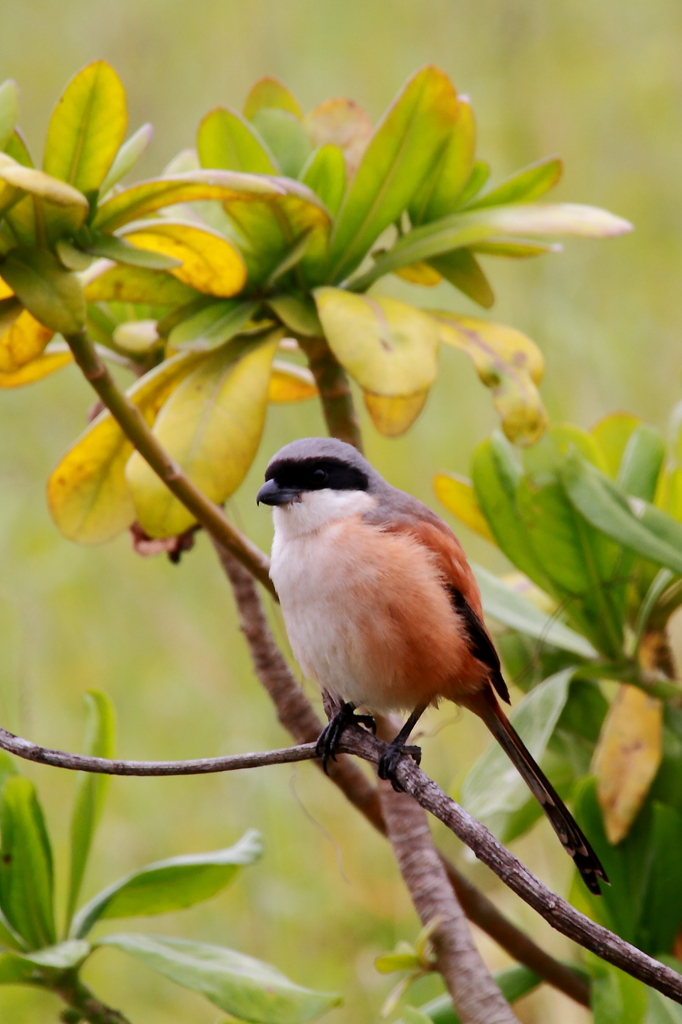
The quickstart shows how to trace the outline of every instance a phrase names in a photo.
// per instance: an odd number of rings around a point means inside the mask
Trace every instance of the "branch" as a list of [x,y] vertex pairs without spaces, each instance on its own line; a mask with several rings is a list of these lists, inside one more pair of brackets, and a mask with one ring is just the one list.
[[[442,822],[470,848],[507,886],[536,911],[555,929],[605,960],[677,1002],[682,1004],[682,976],[586,917],[547,887],[537,878],[479,822],[450,798],[418,767],[407,757],[399,763],[397,774],[404,791]],[[313,743],[281,750],[219,758],[174,762],[140,762],[114,761],[45,749],[1,729],[0,747],[27,759],[66,768],[109,774],[156,775],[194,774],[314,759],[316,755]],[[339,745],[342,753],[353,754],[376,765],[387,748],[383,741],[355,726],[347,729]]]
[[[232,586],[243,631],[260,681],[274,702],[281,725],[300,743],[315,742],[324,725],[301,689],[273,637],[256,587],[248,572],[220,544],[215,543],[218,556]],[[591,1006],[589,985],[584,978],[551,956],[501,913],[492,902],[449,861],[441,855],[448,878],[467,916],[500,945],[512,958],[525,965],[565,994],[586,1007]],[[377,789],[355,763],[343,755],[329,765],[330,777],[348,799],[381,834],[386,835],[386,828]]]
[[362,452],[363,448],[359,425],[347,376],[323,337],[307,337],[297,335],[297,339],[306,356],[317,385],[329,434],[352,445]]
[[[402,876],[423,925],[437,921],[431,936],[437,966],[460,1017],[465,1024],[518,1024],[517,1018],[490,975],[474,943],[461,906],[451,886],[442,862],[435,848],[424,810],[408,794],[395,792],[389,782],[379,783],[380,798],[388,836]],[[389,719],[379,725],[386,725],[390,723]],[[391,730],[394,736],[398,727]]]
[[110,1007],[100,1001],[88,987],[79,978],[76,972],[69,972],[61,977],[59,983],[54,986],[45,985],[48,989],[61,997],[68,1004],[69,1009],[63,1011],[60,1019],[67,1024],[78,1024],[82,1021],[86,1021],[90,1024],[130,1024],[129,1020],[121,1012]]
[[85,331],[65,336],[75,360],[86,378],[133,445],[168,488],[185,506],[208,532],[217,539],[276,597],[273,585],[269,577],[269,563],[267,557],[229,522],[222,510],[199,490],[163,449],[139,410],[118,387]]

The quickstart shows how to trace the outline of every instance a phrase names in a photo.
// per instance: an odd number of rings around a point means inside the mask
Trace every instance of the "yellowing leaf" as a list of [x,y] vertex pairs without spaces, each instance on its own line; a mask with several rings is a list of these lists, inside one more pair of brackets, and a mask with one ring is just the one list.
[[300,106],[290,90],[274,77],[266,76],[257,81],[248,94],[244,107],[244,116],[250,120],[261,108],[277,108],[290,112],[298,118],[303,116]]
[[88,202],[85,196],[75,188],[65,182],[42,171],[23,166],[4,153],[0,153],[0,179],[12,186],[45,200],[49,203],[59,206],[79,208],[82,212],[80,219],[81,224],[88,210]]
[[230,297],[240,292],[246,281],[246,266],[240,253],[225,237],[215,231],[192,224],[163,218],[135,224],[126,231],[125,240],[142,249],[162,254],[181,261],[181,265],[170,270],[171,274],[179,280],[201,292],[219,297]]
[[650,697],[637,687],[622,685],[603,724],[601,734],[595,751],[594,768],[597,779],[597,797],[603,813],[605,831],[610,843],[616,844],[626,836],[647,794],[658,769],[662,755],[662,705],[659,699]]
[[290,403],[309,399],[318,395],[318,391],[312,374],[307,368],[291,363],[275,360],[272,365],[272,371],[269,384],[268,401],[272,403]]
[[47,328],[65,335],[76,332],[83,327],[85,320],[85,302],[82,287],[76,275],[65,269],[51,252],[46,249],[22,246],[12,249],[0,266],[0,274],[29,312]]
[[365,404],[377,430],[385,436],[396,437],[406,432],[416,419],[422,410],[428,396],[428,389],[424,389],[413,394],[404,396],[388,396],[378,394],[365,390],[364,395]]
[[395,272],[396,275],[410,283],[428,287],[436,286],[442,279],[441,274],[426,262],[422,261],[421,261],[399,268]]
[[[167,452],[210,499],[218,503],[224,502],[241,484],[256,454],[265,420],[272,360],[283,332],[279,330],[270,333],[265,339],[235,340],[205,355],[201,363],[173,394],[163,408],[153,431]],[[126,476],[133,494],[138,521],[150,537],[169,537],[181,533],[193,524],[194,517],[171,493],[138,454],[134,453],[126,467]]]
[[448,472],[435,474],[433,483],[435,494],[445,507],[470,529],[492,543],[496,543],[494,537],[478,503],[472,481],[458,474]]
[[98,267],[90,268],[97,271],[98,276],[91,277],[85,288],[85,298],[90,302],[115,301],[162,306],[168,305],[175,306],[188,304],[198,297],[198,293],[168,273],[123,265],[112,266],[102,261]]
[[467,97],[462,96],[458,97],[458,114],[443,153],[434,171],[425,178],[424,182],[410,203],[409,210],[412,224],[416,225],[443,217],[454,212],[461,201],[462,192],[470,179],[474,164],[476,141],[476,126],[472,107]]
[[49,174],[71,184],[82,193],[90,193],[98,190],[111,166],[124,139],[127,123],[127,112],[125,90],[114,69],[102,59],[85,67],[71,79],[54,110],[49,123],[45,149],[44,170]]
[[352,177],[356,172],[372,134],[372,123],[365,110],[352,100],[340,98],[327,101],[319,105],[305,117],[304,124],[315,147],[333,144],[339,147],[344,155],[348,176]]
[[[0,389],[7,389],[24,386],[39,380],[55,372],[74,360],[70,351],[55,351],[45,353],[14,372],[4,372],[0,369]],[[2,362],[2,351],[0,342],[0,365]]]
[[333,288],[320,288],[315,291],[318,312],[329,344],[338,360],[363,389],[376,395],[410,397],[429,388],[436,378],[439,327],[433,318],[405,303],[386,297],[372,298]]
[[[90,425],[64,456],[49,478],[47,490],[49,510],[56,525],[66,538],[88,545],[104,543],[131,525],[135,518],[134,504],[125,478],[125,467],[133,449],[118,424],[108,411],[103,411]],[[143,414],[149,424],[153,423],[159,409],[170,393],[198,364],[204,355],[195,353],[184,353],[162,363],[137,381],[127,393]]]
[[[47,344],[53,336],[54,332],[41,324],[25,309],[7,330],[0,337],[0,373],[7,375],[13,375],[23,368],[27,367],[42,354]],[[5,387],[14,385],[4,384]]]
[[541,353],[532,341],[520,332],[508,327],[468,317],[438,311],[431,314],[441,327],[441,341],[466,352],[471,359],[482,382],[492,390],[495,406],[501,417],[503,430],[510,440],[523,444],[531,444],[542,435],[547,425],[547,417],[536,387],[543,375],[544,361]]
[[0,278],[0,300],[13,296],[13,292],[11,288],[7,285],[5,281]]
[[601,467],[614,479],[617,478],[622,458],[630,436],[641,421],[637,416],[623,412],[618,412],[607,416],[597,422],[590,431],[605,460],[605,466]]

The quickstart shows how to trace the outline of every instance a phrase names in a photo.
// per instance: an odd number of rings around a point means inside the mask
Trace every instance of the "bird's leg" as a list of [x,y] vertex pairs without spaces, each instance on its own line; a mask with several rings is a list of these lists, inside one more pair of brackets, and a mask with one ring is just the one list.
[[418,766],[421,760],[421,748],[417,746],[405,746],[406,742],[416,724],[428,705],[421,705],[416,708],[409,717],[397,735],[390,743],[379,761],[378,768],[379,779],[390,780],[394,790],[400,792],[403,788],[396,778],[396,770],[401,758],[406,755],[411,756]]
[[317,756],[322,759],[323,770],[327,773],[328,760],[336,760],[336,751],[343,732],[350,724],[362,724],[376,734],[376,724],[373,717],[369,715],[355,715],[356,704],[344,702],[321,733],[317,741],[316,748]]

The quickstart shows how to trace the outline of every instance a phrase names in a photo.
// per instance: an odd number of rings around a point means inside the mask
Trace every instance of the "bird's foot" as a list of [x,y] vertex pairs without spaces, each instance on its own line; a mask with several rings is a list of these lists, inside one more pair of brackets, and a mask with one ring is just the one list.
[[344,703],[341,708],[331,719],[320,735],[316,744],[316,755],[321,758],[324,772],[328,775],[328,764],[330,760],[336,761],[336,752],[343,733],[350,724],[360,724],[376,734],[376,724],[374,718],[370,715],[355,715],[355,705],[351,703]]
[[420,746],[407,746],[401,743],[392,742],[380,759],[378,765],[378,774],[380,779],[390,781],[394,790],[401,793],[404,789],[396,776],[397,768],[403,756],[411,757],[420,766],[422,752]]

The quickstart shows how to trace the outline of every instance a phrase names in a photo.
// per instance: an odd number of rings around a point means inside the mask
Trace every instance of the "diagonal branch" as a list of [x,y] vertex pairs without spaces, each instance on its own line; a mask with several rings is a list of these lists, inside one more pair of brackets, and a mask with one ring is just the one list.
[[[479,822],[450,798],[418,767],[407,757],[398,765],[398,778],[406,793],[441,821],[471,849],[507,886],[536,911],[555,929],[608,962],[674,1000],[682,1005],[682,975],[649,956],[605,928],[587,918],[546,886],[537,878]],[[27,759],[59,766],[110,774],[129,774],[126,768],[131,762],[118,762],[47,750],[4,731],[0,732],[0,747]],[[198,764],[232,761],[231,767],[253,767],[257,764],[271,764],[312,759],[316,757],[313,743],[283,750],[207,760]],[[347,729],[340,744],[342,753],[355,755],[376,765],[387,748],[387,744],[356,726]],[[146,762],[132,762],[135,767],[133,774],[197,774],[191,762],[161,762],[163,772],[141,768]],[[202,766],[197,773],[208,770]]]
[[139,410],[116,384],[85,331],[65,336],[75,360],[83,374],[133,445],[168,488],[185,506],[208,532],[217,539],[275,596],[274,588],[268,574],[269,565],[267,556],[231,524],[220,508],[203,494],[164,450]]

